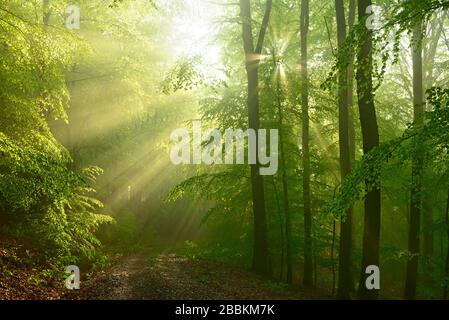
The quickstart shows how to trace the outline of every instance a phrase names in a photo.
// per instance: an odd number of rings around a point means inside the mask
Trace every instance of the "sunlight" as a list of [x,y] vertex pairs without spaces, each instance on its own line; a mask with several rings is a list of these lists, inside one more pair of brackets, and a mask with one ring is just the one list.
[[[449,166],[449,85],[448,0],[382,1],[382,13],[370,1],[252,0],[100,0],[78,1],[40,0],[0,0],[0,270],[0,304],[5,300],[136,300],[175,301],[178,307],[165,303],[149,305],[152,318],[222,315],[280,315],[298,311],[297,300],[447,300],[449,296]],[[290,300],[291,310],[275,301]],[[225,303],[249,300],[243,304]]]
[[[173,18],[172,29],[170,33],[175,43],[173,50],[177,57],[189,57],[198,56],[202,57],[204,64],[208,66],[214,66],[215,72],[214,76],[220,77],[223,75],[218,70],[221,65],[222,53],[222,46],[216,40],[218,33],[216,22],[217,18],[222,15],[222,7],[218,4],[205,0],[184,0],[184,7],[179,14]],[[211,72],[210,67],[207,71]]]
[[285,85],[287,84],[287,80],[286,71],[283,63],[281,62],[280,61],[277,65],[277,71],[279,74],[281,82]]

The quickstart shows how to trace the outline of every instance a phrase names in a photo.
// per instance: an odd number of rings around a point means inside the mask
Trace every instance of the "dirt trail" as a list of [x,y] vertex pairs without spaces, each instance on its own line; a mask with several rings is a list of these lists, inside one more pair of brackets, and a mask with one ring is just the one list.
[[117,300],[145,300],[192,299],[220,299],[207,285],[201,283],[180,267],[185,259],[172,255],[162,255],[156,258],[148,259],[141,255],[135,255],[120,259],[116,265],[103,274],[84,283],[81,290],[77,295],[82,299]]
[[122,300],[177,300],[254,299],[258,300],[269,299],[309,299],[324,298],[312,292],[305,292],[297,289],[289,290],[281,285],[269,282],[246,270],[223,265],[219,262],[207,261],[194,261],[171,254],[164,254],[149,259],[143,255],[134,255],[122,258],[109,270],[81,284],[81,290],[68,296],[69,299]]

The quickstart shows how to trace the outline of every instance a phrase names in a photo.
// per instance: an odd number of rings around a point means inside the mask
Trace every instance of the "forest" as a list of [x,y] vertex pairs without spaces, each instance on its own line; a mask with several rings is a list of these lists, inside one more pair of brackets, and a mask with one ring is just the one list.
[[448,300],[449,286],[449,0],[0,0],[0,300]]

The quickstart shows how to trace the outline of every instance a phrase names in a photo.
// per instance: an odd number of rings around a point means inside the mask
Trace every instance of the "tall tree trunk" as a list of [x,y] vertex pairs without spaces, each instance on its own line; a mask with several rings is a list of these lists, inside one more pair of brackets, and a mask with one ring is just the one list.
[[[338,73],[338,97],[339,119],[339,139],[340,161],[340,171],[342,184],[351,169],[350,147],[349,138],[349,94],[348,77],[349,71],[346,65],[342,65]],[[351,271],[352,232],[352,223],[353,209],[349,208],[346,212],[346,216],[341,221],[340,230],[339,272],[337,297],[340,299],[349,299],[353,287]],[[346,24],[344,3],[343,0],[335,0],[337,23],[337,27],[339,54],[346,39]]]
[[[352,51],[350,55],[348,66],[348,102],[349,124],[349,147],[351,163],[352,164],[355,162],[356,150],[355,131],[354,116],[353,104],[354,106],[354,94],[353,96],[354,88],[354,52]],[[353,29],[355,21],[356,7],[356,0],[350,0],[349,3],[348,26],[348,32],[351,33]]]
[[281,249],[281,253],[279,279],[281,282],[283,281],[285,256],[285,243],[284,228],[284,224],[281,207],[276,184],[276,181],[273,175],[272,180],[276,202],[277,210],[279,221],[281,244],[280,242]]
[[291,284],[293,280],[293,272],[292,249],[292,243],[291,230],[292,232],[291,220],[289,204],[289,199],[287,175],[287,171],[285,155],[284,132],[283,128],[284,122],[284,114],[282,108],[282,99],[281,76],[280,70],[277,70],[278,65],[277,65],[275,49],[273,47],[273,63],[274,69],[276,73],[276,88],[278,119],[280,142],[280,155],[282,175],[283,195],[283,205],[285,214],[286,228],[286,239],[287,279],[287,283]]
[[433,220],[433,213],[432,208],[433,204],[430,197],[428,195],[426,196],[423,195],[423,200],[422,198],[423,206],[423,224],[424,232],[423,236],[424,238],[424,242],[423,253],[425,257],[430,258],[432,257],[434,250],[434,243]]
[[434,71],[435,61],[435,57],[437,52],[439,41],[443,33],[445,23],[444,25],[445,18],[443,14],[441,15],[443,16],[437,15],[431,25],[432,30],[429,37],[426,40],[429,46],[423,46],[423,50],[426,50],[423,54],[423,70],[424,84],[424,88],[427,89],[432,87],[435,81]]
[[[445,272],[444,272],[447,279],[449,276],[449,188],[448,190],[447,203],[446,207],[445,218],[446,227],[447,239],[447,252],[446,257]],[[446,282],[444,286],[443,293],[443,299],[446,300],[448,295],[448,283]]]
[[[436,56],[439,41],[442,35],[444,24],[444,16],[437,15],[434,20],[430,23],[431,29],[430,35],[426,40],[428,46],[423,44],[423,66],[424,88],[426,90],[434,85],[435,80],[434,75],[435,56]],[[424,250],[423,252],[426,257],[431,257],[434,252],[434,234],[432,226],[433,224],[433,204],[431,200],[431,195],[424,194],[423,203],[424,213],[423,211],[424,236]]]
[[[248,108],[249,128],[257,131],[260,125],[259,114],[259,86],[258,69],[260,61],[260,57],[272,7],[272,0],[267,0],[266,10],[260,31],[256,49],[254,46],[252,30],[251,9],[250,0],[240,0],[240,14],[242,21],[242,34],[244,46],[246,68],[248,84]],[[251,166],[251,181],[254,222],[254,238],[253,259],[252,266],[254,271],[265,276],[271,276],[271,269],[269,259],[268,241],[263,178],[259,173],[260,164],[257,159],[257,163]],[[256,137],[256,150],[259,150],[259,141]]]
[[305,232],[304,237],[305,241],[304,246],[304,277],[303,282],[304,286],[313,286],[313,280],[312,246],[312,234],[311,236],[312,222],[311,202],[310,193],[310,175],[311,177],[310,164],[309,137],[309,106],[308,61],[308,46],[309,16],[309,0],[301,0],[300,32],[301,54],[300,60],[302,85],[301,90],[302,118],[302,140],[303,162],[303,190],[304,212],[304,228]]
[[[378,127],[374,102],[372,71],[373,66],[372,49],[372,31],[366,28],[366,23],[367,15],[366,11],[367,7],[372,5],[371,0],[358,0],[358,20],[364,34],[360,38],[359,51],[357,55],[358,62],[357,77],[357,84],[358,102],[363,140],[363,145],[364,153],[366,154],[379,145],[379,138]],[[362,260],[358,295],[359,299],[378,299],[378,290],[368,290],[366,287],[366,268],[371,265],[379,266],[379,251],[380,235],[381,213],[381,195],[379,187],[371,188],[367,180],[367,192],[364,205],[365,212],[364,223]]]
[[[408,249],[412,256],[407,262],[407,266],[405,286],[404,298],[410,300],[416,298],[416,290],[419,254],[420,250],[420,232],[422,200],[422,184],[421,180],[423,168],[423,160],[421,152],[416,152],[415,158],[412,161],[412,180],[410,204],[410,217],[408,241]],[[413,72],[413,89],[414,121],[416,126],[423,126],[424,103],[423,80],[422,38],[422,20],[417,21],[413,31],[412,48]]]
[[336,281],[336,274],[334,258],[335,239],[336,237],[336,220],[334,220],[333,223],[332,234],[331,251],[330,256],[331,254],[332,272],[332,295],[333,297],[335,293]]

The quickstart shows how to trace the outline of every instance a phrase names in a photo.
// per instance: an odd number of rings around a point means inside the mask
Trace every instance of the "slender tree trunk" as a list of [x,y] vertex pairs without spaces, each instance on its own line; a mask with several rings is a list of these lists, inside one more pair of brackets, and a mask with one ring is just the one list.
[[312,241],[313,262],[313,276],[314,274],[313,281],[313,287],[316,288],[317,288],[318,278],[318,257],[316,247],[316,238],[315,238],[313,233],[312,234],[313,243]]
[[304,212],[304,226],[305,232],[304,237],[305,241],[304,246],[304,277],[303,282],[304,286],[313,286],[312,236],[311,234],[312,224],[311,199],[310,194],[310,175],[311,177],[310,164],[309,137],[309,100],[308,67],[308,41],[307,43],[309,28],[309,0],[301,0],[300,32],[301,54],[300,60],[302,85],[301,90],[302,118],[302,138],[303,166],[304,170],[303,175],[303,190]]
[[[364,32],[360,39],[360,47],[357,56],[359,66],[357,70],[357,80],[358,102],[363,141],[363,145],[364,153],[366,154],[379,145],[379,137],[376,113],[374,102],[372,71],[373,66],[372,49],[372,31],[367,29],[365,24],[367,16],[366,10],[368,6],[372,5],[371,0],[358,0],[358,17],[359,23]],[[366,268],[371,265],[379,266],[379,251],[380,235],[381,213],[381,195],[379,187],[370,188],[368,180],[367,183],[367,192],[364,207],[365,211],[361,270],[358,294],[359,299],[378,299],[378,290],[368,290],[366,287]]]
[[274,191],[276,202],[278,215],[279,219],[280,232],[281,244],[280,242],[281,248],[281,259],[280,268],[279,279],[282,283],[284,276],[284,272],[285,250],[285,241],[284,228],[284,224],[280,202],[277,189],[276,182],[273,175],[273,179],[272,179]]
[[[407,300],[411,300],[416,298],[416,291],[418,267],[420,248],[420,232],[422,201],[422,183],[423,159],[420,152],[417,152],[412,162],[412,180],[410,204],[410,215],[408,249],[412,256],[407,262],[407,266],[404,297]],[[413,31],[412,48],[413,72],[413,91],[414,117],[415,125],[419,126],[423,125],[424,102],[423,81],[422,37],[422,20],[416,22],[416,25]]]
[[[354,90],[354,52],[351,51],[348,66],[348,91],[347,89],[348,97],[349,131],[349,147],[351,164],[355,163],[356,149],[355,133],[354,116],[354,112],[353,108],[354,102],[353,94]],[[350,0],[349,3],[348,28],[348,33],[352,32],[355,20],[356,6],[356,0]]]
[[[445,218],[446,227],[447,239],[447,252],[446,256],[445,273],[446,278],[448,278],[449,276],[449,188],[448,190],[447,203],[446,207]],[[448,283],[446,282],[444,286],[443,293],[443,299],[446,300],[448,295]]]
[[[242,33],[244,46],[246,67],[248,83],[248,108],[249,128],[256,131],[260,128],[259,111],[259,86],[258,69],[260,61],[260,56],[266,31],[268,24],[272,6],[272,0],[267,0],[266,12],[262,23],[256,48],[254,48],[252,29],[251,11],[250,0],[240,0],[240,14],[242,21]],[[265,276],[271,276],[271,271],[269,259],[268,241],[263,179],[259,171],[260,165],[258,160],[257,163],[251,166],[251,176],[252,196],[254,220],[254,235],[253,270]],[[259,151],[259,143],[257,138],[256,146]]]
[[[432,29],[431,34],[427,39],[428,46],[423,45],[423,50],[425,50],[423,54],[423,66],[424,88],[426,90],[434,85],[435,80],[434,77],[434,72],[435,58],[438,48],[438,44],[442,34],[444,25],[444,16],[437,15],[431,25]],[[424,255],[427,257],[431,257],[434,252],[434,234],[432,226],[433,224],[433,211],[432,209],[433,205],[431,199],[431,195],[424,194],[423,202],[424,210],[423,214],[424,234]]]
[[[350,147],[349,138],[349,102],[348,69],[344,64],[340,69],[338,75],[338,96],[339,118],[339,138],[340,160],[340,171],[342,184],[351,169]],[[337,297],[340,299],[349,299],[353,287],[351,271],[352,232],[352,221],[353,211],[350,207],[346,212],[346,217],[341,219],[340,230],[339,272]],[[338,45],[340,51],[346,39],[346,26],[345,11],[343,0],[335,0],[337,23]]]
[[334,256],[335,241],[336,235],[336,220],[334,220],[333,223],[332,235],[331,252],[332,273],[332,296],[336,295],[335,294],[336,282],[336,274]]
[[[443,33],[445,17],[437,15],[434,20],[432,24],[432,31],[430,36],[428,39],[429,46],[423,55],[423,66],[424,88],[427,89],[432,87],[435,81],[434,72],[435,61],[435,57],[437,52],[439,41]],[[424,46],[423,49],[426,49]]]
[[422,199],[423,203],[423,216],[424,238],[424,244],[423,253],[425,257],[430,258],[433,256],[434,248],[434,242],[433,221],[432,200],[427,196]]
[[278,119],[280,142],[280,155],[282,175],[283,195],[283,205],[285,214],[286,228],[286,239],[287,279],[287,283],[291,284],[293,281],[293,273],[292,250],[292,246],[291,229],[292,231],[289,203],[289,199],[287,175],[287,171],[285,155],[284,132],[283,128],[284,122],[284,114],[282,108],[282,96],[281,79],[280,70],[277,70],[278,65],[277,65],[275,49],[273,47],[273,66],[276,73],[276,88]]

